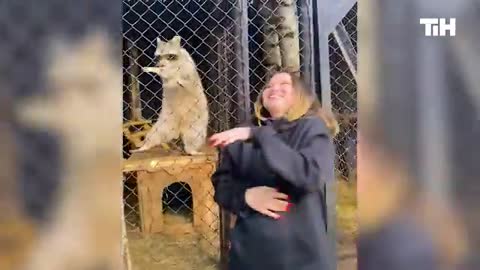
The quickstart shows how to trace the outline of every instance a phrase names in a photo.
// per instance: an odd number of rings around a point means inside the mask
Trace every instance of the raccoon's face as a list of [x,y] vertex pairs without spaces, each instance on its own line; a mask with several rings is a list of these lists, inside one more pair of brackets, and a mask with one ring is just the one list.
[[170,40],[165,42],[157,38],[157,47],[155,52],[155,56],[157,60],[157,65],[160,69],[160,75],[167,76],[180,72],[182,67],[182,63],[185,61],[181,51],[182,49],[180,42],[180,36],[176,36]]

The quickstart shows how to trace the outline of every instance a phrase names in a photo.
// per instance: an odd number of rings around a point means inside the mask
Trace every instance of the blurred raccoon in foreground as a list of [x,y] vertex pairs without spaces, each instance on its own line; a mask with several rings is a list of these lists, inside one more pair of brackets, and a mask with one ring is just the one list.
[[207,101],[201,81],[194,61],[190,55],[181,45],[179,36],[175,36],[170,40],[165,42],[157,38],[157,44],[155,55],[159,59],[156,67],[144,67],[143,71],[154,73],[159,75],[162,81],[163,87],[163,95],[162,108],[157,121],[146,136],[144,143],[139,149],[133,151],[145,151],[161,144],[169,142],[180,137],[183,142],[185,152],[190,155],[196,155],[201,154],[200,148],[205,145],[207,133],[208,119],[208,108]]
[[41,229],[39,239],[34,243],[32,251],[21,270],[75,270],[96,269],[113,270],[122,269],[121,258],[121,218],[119,201],[122,193],[121,180],[121,141],[118,136],[121,124],[121,94],[118,90],[121,86],[121,74],[111,52],[111,42],[105,32],[93,32],[80,42],[67,41],[54,39],[52,51],[46,71],[48,92],[46,96],[33,97],[18,106],[16,115],[20,123],[34,129],[45,129],[61,138],[62,180],[55,203],[51,210],[47,224]]

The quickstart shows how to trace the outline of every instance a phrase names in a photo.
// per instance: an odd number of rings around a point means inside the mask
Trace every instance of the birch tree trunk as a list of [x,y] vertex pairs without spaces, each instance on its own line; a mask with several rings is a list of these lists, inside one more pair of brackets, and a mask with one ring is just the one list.
[[292,71],[300,71],[300,51],[299,38],[298,21],[296,9],[297,8],[295,0],[279,0],[279,5],[277,11],[278,20],[279,20],[278,24],[277,31],[279,38],[279,45],[281,53],[281,57],[282,67],[287,70]]
[[263,30],[264,40],[262,44],[262,49],[264,53],[264,60],[267,76],[271,75],[274,72],[279,69],[282,65],[282,61],[279,44],[279,36],[277,32],[278,19],[275,15],[275,10],[278,5],[275,4],[276,0],[263,0],[259,2],[259,10],[261,15],[264,19]]

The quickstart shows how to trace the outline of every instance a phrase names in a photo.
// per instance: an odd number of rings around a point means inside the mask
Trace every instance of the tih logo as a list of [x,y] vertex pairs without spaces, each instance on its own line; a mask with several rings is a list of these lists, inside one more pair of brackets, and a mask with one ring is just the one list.
[[447,30],[449,34],[449,36],[455,36],[456,34],[456,20],[455,18],[451,18],[449,19],[449,23],[446,22],[446,18],[420,18],[420,24],[425,25],[425,36],[446,36]]

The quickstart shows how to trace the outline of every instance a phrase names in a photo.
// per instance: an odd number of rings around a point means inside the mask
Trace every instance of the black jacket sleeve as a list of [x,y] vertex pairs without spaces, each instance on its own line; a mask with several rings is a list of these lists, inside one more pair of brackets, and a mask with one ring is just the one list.
[[249,208],[245,201],[245,193],[249,186],[245,183],[240,181],[234,177],[232,159],[230,153],[225,150],[220,153],[220,161],[216,170],[211,177],[214,188],[214,200],[218,205],[236,215],[240,215],[249,211]]
[[298,188],[308,191],[315,191],[322,187],[322,182],[327,180],[321,178],[323,170],[334,169],[321,167],[333,163],[333,153],[331,145],[332,143],[327,131],[326,127],[321,120],[307,120],[305,130],[301,133],[302,147],[298,150],[294,149],[285,143],[282,139],[277,136],[277,133],[272,126],[266,126],[253,128],[252,133],[252,139],[260,146],[266,162],[272,171],[284,180],[289,182]]

